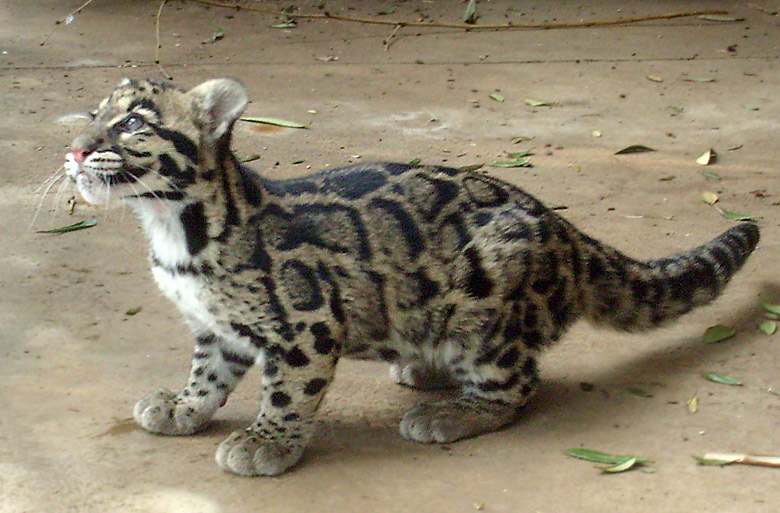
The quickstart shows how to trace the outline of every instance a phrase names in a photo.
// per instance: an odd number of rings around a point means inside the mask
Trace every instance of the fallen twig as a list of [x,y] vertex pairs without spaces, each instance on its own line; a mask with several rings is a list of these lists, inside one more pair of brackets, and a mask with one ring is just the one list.
[[765,456],[744,454],[732,453],[709,453],[704,456],[704,460],[719,461],[724,462],[724,464],[739,464],[780,468],[780,456]]
[[56,21],[54,29],[50,32],[40,44],[40,46],[44,46],[56,30],[58,26],[66,22],[70,18],[78,14],[91,3],[95,0],[88,0],[75,10],[70,13],[64,17]]
[[647,21],[653,21],[705,15],[726,15],[729,11],[721,10],[705,10],[622,18],[609,20],[601,20],[574,22],[527,24],[517,24],[513,23],[480,25],[464,23],[430,22],[408,22],[382,19],[345,16],[333,14],[326,11],[321,13],[291,13],[267,8],[237,5],[225,3],[214,0],[191,0],[197,3],[211,6],[241,10],[245,10],[289,18],[310,19],[323,19],[357,23],[409,27],[421,27],[454,28],[470,31],[475,30],[490,30],[494,31],[505,30],[542,29],[565,29],[620,25],[637,23]]
[[165,4],[167,0],[161,0],[160,6],[156,15],[155,27],[156,31],[155,63],[159,68],[163,76],[168,80],[172,80],[174,78],[166,72],[161,63],[159,56],[159,51],[161,47],[160,38],[160,17],[163,10]]

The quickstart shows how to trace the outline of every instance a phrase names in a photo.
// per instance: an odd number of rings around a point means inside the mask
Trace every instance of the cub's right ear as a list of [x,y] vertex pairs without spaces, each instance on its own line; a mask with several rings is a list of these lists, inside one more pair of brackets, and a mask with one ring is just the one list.
[[241,84],[234,80],[224,78],[206,81],[187,92],[192,98],[194,107],[198,112],[198,116],[202,121],[212,139],[216,140],[223,136],[232,126],[235,121],[241,116],[248,102],[248,97],[245,90]]

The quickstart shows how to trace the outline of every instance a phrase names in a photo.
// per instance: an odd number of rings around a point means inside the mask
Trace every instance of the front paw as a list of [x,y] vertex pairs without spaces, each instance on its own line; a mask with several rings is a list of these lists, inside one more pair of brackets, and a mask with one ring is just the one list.
[[248,429],[233,432],[219,447],[216,453],[216,461],[222,470],[245,476],[274,476],[280,474],[300,460],[303,453],[303,447],[294,446],[292,447],[279,441],[264,439],[252,431]]
[[160,389],[139,401],[134,408],[133,415],[137,423],[146,430],[155,433],[167,435],[187,435],[192,434],[204,428],[210,418],[210,414],[204,414],[169,390],[165,389]]

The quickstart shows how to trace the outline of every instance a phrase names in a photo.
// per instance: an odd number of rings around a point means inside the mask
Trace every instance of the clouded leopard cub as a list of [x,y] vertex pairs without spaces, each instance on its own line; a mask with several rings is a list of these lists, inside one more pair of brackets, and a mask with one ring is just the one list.
[[636,261],[585,235],[524,191],[483,174],[449,168],[392,163],[357,165],[290,180],[269,180],[240,165],[230,149],[232,126],[248,104],[245,90],[233,80],[210,80],[188,91],[150,80],[125,80],[99,107],[91,124],[72,142],[65,169],[87,201],[98,205],[116,197],[135,208],[148,236],[153,274],[164,294],[177,304],[197,338],[189,381],[177,394],[162,389],[137,402],[133,416],[142,427],[157,434],[186,435],[202,430],[251,366],[258,365],[263,372],[259,416],[250,426],[229,436],[215,454],[220,468],[243,475],[277,475],[300,459],[315,427],[315,415],[341,355],[389,361],[396,382],[418,388],[455,387],[459,392],[451,399],[415,407],[404,416],[399,427],[404,437],[422,442],[448,442],[497,429],[510,423],[538,385],[536,356],[579,318],[633,332],[656,327],[716,298],[759,241],[756,224],[738,224],[709,243],[679,255],[652,261]]

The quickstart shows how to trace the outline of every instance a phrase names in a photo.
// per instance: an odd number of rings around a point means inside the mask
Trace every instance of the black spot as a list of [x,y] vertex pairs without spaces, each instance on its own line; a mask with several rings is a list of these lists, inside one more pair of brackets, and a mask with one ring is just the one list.
[[223,349],[221,351],[222,359],[227,362],[245,367],[249,367],[253,366],[255,362],[254,358],[247,356],[242,355]]
[[197,376],[201,376],[204,372],[204,368],[202,367],[197,367],[193,372],[194,375]]
[[182,224],[185,236],[188,251],[190,255],[195,256],[199,254],[208,244],[209,240],[208,233],[208,222],[204,213],[204,206],[202,202],[198,202],[187,205],[182,211],[180,215],[180,220]]
[[310,361],[304,352],[297,346],[295,346],[286,354],[285,360],[287,364],[293,367],[302,367],[307,365]]
[[132,156],[138,158],[146,158],[152,156],[151,152],[145,151],[136,151],[128,147],[121,147],[117,145],[112,145],[112,150],[117,153],[121,154],[123,151]]
[[135,166],[126,165],[122,170],[114,174],[108,175],[101,175],[100,177],[107,185],[118,185],[126,183],[134,182],[138,179],[149,173],[149,169]]
[[177,191],[156,191],[152,192],[150,191],[138,194],[133,197],[151,199],[163,200],[176,201],[180,201],[184,199],[185,195],[183,191]]
[[311,324],[310,331],[315,338],[314,347],[318,354],[326,355],[331,353],[336,345],[336,341],[330,337],[330,330],[325,323],[321,322]]
[[508,378],[502,381],[489,379],[478,384],[478,389],[484,392],[501,391],[505,391],[510,389],[518,383],[519,379],[518,373],[512,373]]
[[266,363],[265,367],[263,372],[265,376],[269,377],[273,377],[277,375],[279,370],[278,366],[272,363]]
[[525,376],[529,377],[534,376],[538,374],[536,359],[532,357],[528,357],[524,362],[521,371]]
[[207,377],[207,379],[209,382],[213,382],[217,380],[217,375],[214,373],[209,373]]
[[382,360],[387,361],[393,361],[399,358],[400,354],[395,350],[390,348],[380,347],[377,348],[377,352]]
[[240,181],[242,196],[251,206],[257,207],[262,204],[262,190],[260,186],[257,182],[257,178],[250,169],[238,166],[239,177]]
[[534,350],[539,348],[544,344],[544,339],[540,332],[535,330],[529,330],[522,333],[522,339],[525,345],[529,348]]
[[319,393],[327,384],[327,380],[320,378],[314,378],[308,382],[305,386],[304,390],[304,394],[309,395],[315,395]]
[[276,391],[272,393],[270,398],[272,406],[279,408],[283,408],[289,405],[291,401],[290,395],[280,391]]
[[291,413],[284,415],[281,419],[286,422],[290,422],[295,421],[299,419],[299,415],[295,413]]
[[201,335],[197,336],[197,344],[200,346],[204,346],[212,344],[217,340],[217,336],[212,333]]
[[465,287],[467,293],[471,296],[477,298],[485,298],[489,296],[493,287],[493,283],[488,277],[481,265],[480,259],[476,249],[473,247],[469,247],[463,253],[467,260],[469,267],[467,273]]
[[504,368],[505,369],[513,367],[516,363],[519,357],[519,352],[516,347],[511,347],[496,361],[496,365],[500,368]]

